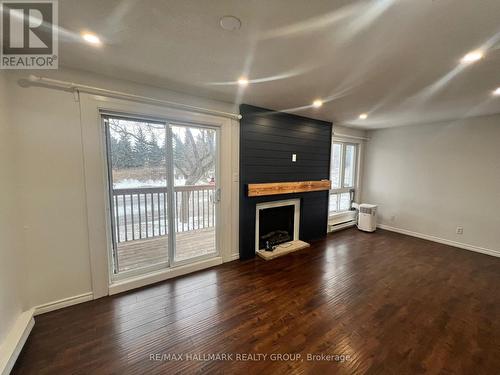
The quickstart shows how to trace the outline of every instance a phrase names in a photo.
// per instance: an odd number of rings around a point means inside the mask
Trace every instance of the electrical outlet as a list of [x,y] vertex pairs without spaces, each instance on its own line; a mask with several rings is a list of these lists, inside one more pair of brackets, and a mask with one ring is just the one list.
[[456,234],[462,235],[463,233],[463,227],[461,226],[457,226],[456,230]]
[[390,218],[391,222],[394,222],[396,218],[395,214],[394,216],[393,214]]

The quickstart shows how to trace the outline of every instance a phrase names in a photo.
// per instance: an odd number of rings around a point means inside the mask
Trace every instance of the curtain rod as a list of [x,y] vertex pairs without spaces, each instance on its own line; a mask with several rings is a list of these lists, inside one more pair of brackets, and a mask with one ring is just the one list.
[[27,79],[20,80],[21,87],[40,86],[72,92],[77,91],[89,94],[98,95],[134,101],[144,103],[172,107],[170,108],[189,110],[195,112],[220,116],[238,120],[243,117],[239,114],[231,113],[183,104],[149,97],[131,94],[124,92],[117,91],[100,88],[67,81],[57,80],[34,75],[30,75]]

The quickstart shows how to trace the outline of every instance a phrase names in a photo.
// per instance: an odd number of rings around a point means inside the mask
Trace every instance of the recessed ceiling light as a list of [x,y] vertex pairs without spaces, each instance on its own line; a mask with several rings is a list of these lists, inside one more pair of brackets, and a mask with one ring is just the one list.
[[314,100],[312,104],[313,107],[318,108],[322,106],[323,104],[322,100],[316,99],[318,100]]
[[500,87],[499,87],[492,93],[496,96],[500,96]]
[[241,27],[241,22],[237,17],[229,15],[220,18],[220,25],[224,30],[229,31],[239,30]]
[[368,115],[369,114],[364,113],[359,115],[359,119],[363,120],[367,119]]
[[88,32],[83,32],[81,35],[84,40],[88,43],[94,45],[101,45],[102,43],[100,39],[96,34]]
[[461,62],[466,64],[475,62],[479,60],[484,56],[482,52],[480,51],[474,51],[467,54],[462,58]]
[[247,78],[244,77],[240,77],[238,80],[238,84],[241,86],[247,86],[249,82]]

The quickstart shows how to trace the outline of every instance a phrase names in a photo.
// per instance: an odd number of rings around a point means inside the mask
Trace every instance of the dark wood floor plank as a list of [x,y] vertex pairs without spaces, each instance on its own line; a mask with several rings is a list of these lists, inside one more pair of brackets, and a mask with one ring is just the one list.
[[[312,244],[311,248],[268,262],[258,259],[242,262],[237,261],[127,293],[82,304],[39,316],[12,374],[106,374],[221,373],[346,373],[404,374],[409,373],[496,374],[500,368],[500,295],[496,290],[500,282],[500,259],[385,231],[368,234],[353,229],[336,233]],[[149,356],[156,353],[197,354],[234,353],[301,354],[303,361],[264,360],[258,361],[150,361]],[[307,354],[340,354],[350,356],[345,362],[306,359]]]

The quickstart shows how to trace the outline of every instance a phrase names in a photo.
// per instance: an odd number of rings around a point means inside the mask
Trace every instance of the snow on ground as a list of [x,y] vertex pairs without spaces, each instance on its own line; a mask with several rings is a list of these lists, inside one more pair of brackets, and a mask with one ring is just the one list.
[[[166,187],[166,180],[158,180],[148,179],[144,180],[130,179],[123,179],[114,183],[113,186],[114,189],[127,189],[138,188],[161,187]],[[184,186],[185,180],[179,179],[175,181],[175,186]]]

